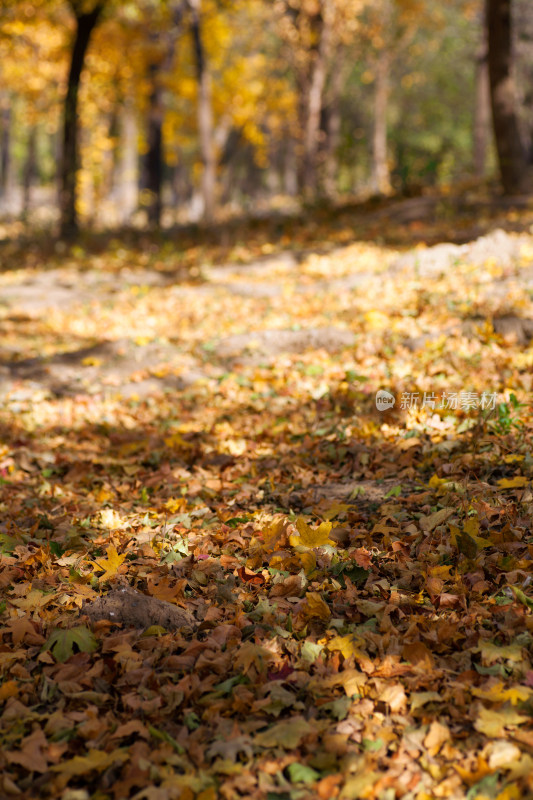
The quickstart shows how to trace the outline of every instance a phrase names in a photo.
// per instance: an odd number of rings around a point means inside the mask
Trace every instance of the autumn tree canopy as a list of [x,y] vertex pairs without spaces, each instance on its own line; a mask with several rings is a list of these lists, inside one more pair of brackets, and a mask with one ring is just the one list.
[[531,125],[525,79],[533,65],[533,53],[525,45],[531,15],[524,0],[459,0],[443,5],[430,0],[276,0],[270,4],[261,0],[144,0],[140,3],[4,0],[0,34],[2,85],[1,97],[0,188],[3,209],[26,215],[30,206],[55,219],[59,213],[64,233],[79,223],[115,224],[133,220],[159,225],[179,220],[210,219],[221,212],[343,196],[419,191],[424,187],[444,187],[472,176],[489,177],[500,171],[503,190],[512,194],[527,192]]

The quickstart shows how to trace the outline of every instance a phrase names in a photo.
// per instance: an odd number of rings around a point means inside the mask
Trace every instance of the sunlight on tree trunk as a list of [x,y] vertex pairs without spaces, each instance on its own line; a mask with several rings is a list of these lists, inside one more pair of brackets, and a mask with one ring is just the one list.
[[137,207],[138,201],[138,174],[137,141],[138,136],[137,121],[131,100],[126,100],[120,116],[120,160],[119,173],[120,213],[122,222],[127,222]]
[[213,127],[212,96],[212,89],[211,76],[207,66],[205,49],[202,37],[201,20],[201,0],[189,0],[189,4],[192,13],[191,30],[193,38],[198,87],[198,108],[197,113],[200,149],[203,166],[201,185],[201,190],[204,208],[204,218],[208,222],[213,219],[215,208],[216,176],[216,162]]
[[389,194],[391,190],[387,150],[387,117],[389,90],[390,54],[383,47],[378,54],[376,64],[374,104],[373,135],[373,189],[380,194]]
[[320,139],[320,122],[324,90],[326,78],[326,69],[329,40],[329,28],[323,9],[316,16],[316,26],[318,40],[312,61],[305,122],[304,139],[303,190],[308,197],[314,197],[317,191],[318,171],[318,158]]

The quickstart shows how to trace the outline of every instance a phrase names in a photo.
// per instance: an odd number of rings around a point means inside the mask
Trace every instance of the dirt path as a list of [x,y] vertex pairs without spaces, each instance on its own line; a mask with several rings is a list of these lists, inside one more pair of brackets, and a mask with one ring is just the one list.
[[[142,397],[161,391],[180,391],[198,380],[209,380],[242,366],[269,363],[285,354],[297,354],[321,349],[332,352],[352,347],[358,339],[357,320],[345,313],[361,295],[375,296],[378,309],[380,293],[396,295],[400,306],[403,292],[422,287],[425,280],[449,279],[459,261],[467,265],[467,283],[476,287],[479,309],[450,328],[424,325],[402,340],[410,350],[422,349],[443,334],[476,336],[477,326],[489,317],[497,333],[525,345],[533,334],[533,321],[515,312],[518,298],[533,292],[533,238],[496,231],[467,245],[443,244],[402,254],[376,248],[361,258],[353,244],[321,256],[311,254],[300,261],[291,251],[244,266],[227,264],[203,269],[201,282],[185,284],[175,281],[172,275],[152,269],[124,269],[118,274],[95,268],[80,273],[72,268],[13,272],[0,276],[2,325],[8,334],[0,351],[0,392],[3,397],[26,398],[40,391],[57,396],[108,393]],[[172,298],[172,314],[187,316],[190,308],[213,323],[199,337],[116,335],[113,320],[106,329],[105,318],[97,336],[80,337],[79,346],[60,341],[42,354],[33,342],[29,355],[23,334],[13,332],[36,323],[46,326],[62,317],[96,319],[105,310],[110,319],[120,317],[124,306],[143,317],[147,296],[155,303]],[[343,313],[327,324],[302,323],[302,312],[318,298],[338,297]],[[249,304],[250,317],[232,320],[232,300]],[[288,298],[292,302],[291,312],[281,308]],[[457,284],[457,303],[461,300],[461,284]]]

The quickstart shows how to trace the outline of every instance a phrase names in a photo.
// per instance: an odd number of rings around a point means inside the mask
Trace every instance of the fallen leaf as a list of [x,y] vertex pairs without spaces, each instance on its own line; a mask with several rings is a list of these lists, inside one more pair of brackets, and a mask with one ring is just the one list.
[[296,522],[296,527],[300,536],[291,535],[290,540],[292,546],[302,546],[312,548],[321,547],[326,545],[335,546],[335,542],[328,538],[332,528],[332,524],[330,521],[322,522],[317,528],[313,528],[307,524],[303,518],[298,518]]
[[257,745],[268,748],[273,747],[281,747],[285,749],[293,749],[299,746],[304,739],[309,735],[314,732],[313,726],[302,717],[293,717],[293,718],[277,723],[266,731],[256,735],[254,740]]
[[480,732],[491,738],[504,737],[506,728],[513,728],[522,724],[528,721],[528,717],[521,715],[509,708],[504,708],[500,710],[493,709],[489,709],[482,707],[479,711],[473,726]]
[[99,581],[103,582],[108,580],[116,574],[119,568],[126,558],[126,554],[119,555],[116,549],[112,544],[107,548],[106,555],[106,559],[102,558],[98,558],[90,563],[94,567],[95,571],[104,571],[103,575],[99,577]]

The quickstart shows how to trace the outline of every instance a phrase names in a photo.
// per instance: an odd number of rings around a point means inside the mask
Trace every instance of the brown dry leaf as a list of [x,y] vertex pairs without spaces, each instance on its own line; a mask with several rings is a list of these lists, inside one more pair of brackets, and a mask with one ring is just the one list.
[[299,746],[302,741],[309,735],[315,732],[314,726],[302,717],[293,717],[293,718],[277,723],[266,731],[256,735],[254,743],[262,747],[272,748],[281,747],[285,749],[292,749]]
[[417,667],[430,672],[434,667],[434,657],[424,643],[419,641],[411,643],[405,644],[402,650],[402,658]]
[[17,764],[23,767],[30,772],[34,772],[45,773],[48,769],[48,760],[46,754],[48,743],[42,730],[39,729],[23,739],[18,750],[7,751],[3,752],[9,764]]
[[390,707],[391,712],[398,713],[405,711],[407,704],[407,699],[404,688],[400,683],[388,685],[380,694],[379,699]]
[[167,602],[172,602],[178,598],[183,598],[183,592],[186,581],[172,581],[172,576],[165,576],[159,579],[157,582],[150,576],[148,579],[147,584],[150,595]]
[[448,726],[437,721],[433,721],[430,726],[429,730],[424,739],[424,745],[431,756],[436,756],[444,743],[452,738],[451,733]]
[[433,531],[437,527],[442,524],[451,516],[455,513],[455,508],[444,508],[427,516],[422,516],[419,521],[420,527],[424,532],[429,533]]

